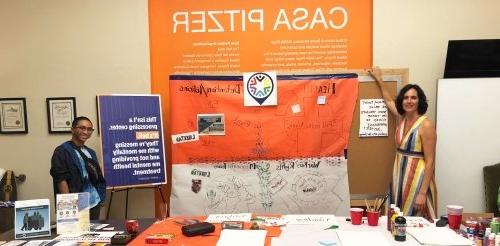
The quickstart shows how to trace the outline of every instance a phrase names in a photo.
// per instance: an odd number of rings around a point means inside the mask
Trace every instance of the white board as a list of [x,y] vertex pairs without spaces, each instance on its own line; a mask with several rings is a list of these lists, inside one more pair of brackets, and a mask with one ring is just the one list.
[[483,167],[500,162],[500,78],[470,78],[466,79],[442,79],[438,81],[437,105],[436,118],[437,136],[436,159],[436,179],[438,191],[438,214],[446,214],[446,205],[454,204],[464,205],[464,212],[483,212],[485,208],[485,202],[483,172]]

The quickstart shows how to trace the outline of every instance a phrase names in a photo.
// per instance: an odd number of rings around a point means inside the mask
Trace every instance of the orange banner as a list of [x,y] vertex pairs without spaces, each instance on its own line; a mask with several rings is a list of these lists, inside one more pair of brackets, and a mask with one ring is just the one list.
[[[243,84],[241,76],[170,76],[171,102],[171,130],[173,135],[195,132],[200,132],[199,140],[172,144],[172,164],[211,163],[229,161],[244,161],[268,159],[282,159],[316,157],[324,157],[342,155],[347,146],[352,118],[358,91],[357,75],[353,74],[302,76],[278,76],[277,88],[278,94],[278,106],[256,107],[243,107]],[[179,136],[179,140],[192,139],[189,134],[185,137]],[[207,134],[203,135],[204,129],[208,129]]]
[[371,67],[372,53],[372,0],[359,0],[355,1],[343,0],[332,1],[318,0],[296,1],[267,1],[263,0],[247,1],[225,0],[221,1],[179,0],[149,0],[151,63],[154,84],[163,83],[170,74],[238,73],[252,71],[276,71],[282,74],[298,71],[309,71],[339,69],[357,69]]

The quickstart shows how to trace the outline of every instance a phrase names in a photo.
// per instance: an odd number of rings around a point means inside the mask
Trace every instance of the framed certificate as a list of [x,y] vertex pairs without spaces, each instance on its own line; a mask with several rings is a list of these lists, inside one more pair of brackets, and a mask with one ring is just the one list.
[[73,120],[76,116],[76,105],[74,97],[62,97],[58,98],[47,98],[46,101],[47,107],[48,127],[49,133],[71,133],[71,124]]
[[15,133],[28,133],[27,117],[26,112],[26,102],[25,98],[0,98],[0,133],[4,134]]

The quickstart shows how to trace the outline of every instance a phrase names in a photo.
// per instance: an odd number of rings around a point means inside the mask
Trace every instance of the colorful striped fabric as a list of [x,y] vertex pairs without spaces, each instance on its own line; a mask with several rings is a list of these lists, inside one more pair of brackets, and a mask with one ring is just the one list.
[[437,190],[435,184],[434,175],[432,178],[427,192],[426,207],[423,211],[417,211],[414,207],[414,202],[417,196],[424,178],[425,166],[422,143],[419,134],[419,125],[427,118],[421,115],[406,134],[403,133],[404,130],[405,120],[401,120],[395,134],[396,142],[398,149],[396,154],[393,172],[392,193],[393,202],[399,207],[405,216],[421,216],[428,219],[436,219],[437,199],[436,201]]

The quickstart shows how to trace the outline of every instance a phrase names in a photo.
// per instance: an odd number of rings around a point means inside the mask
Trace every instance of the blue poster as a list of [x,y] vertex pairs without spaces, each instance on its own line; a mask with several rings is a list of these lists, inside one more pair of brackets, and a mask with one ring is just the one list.
[[161,112],[160,99],[160,95],[107,95],[105,96],[98,96],[101,137],[104,170],[104,174],[108,187],[113,187],[139,185],[149,185],[162,184],[166,183],[167,178],[165,163],[165,158]]

